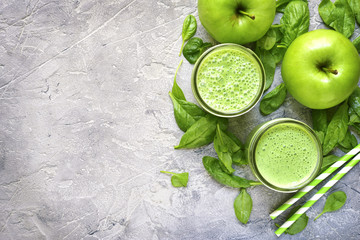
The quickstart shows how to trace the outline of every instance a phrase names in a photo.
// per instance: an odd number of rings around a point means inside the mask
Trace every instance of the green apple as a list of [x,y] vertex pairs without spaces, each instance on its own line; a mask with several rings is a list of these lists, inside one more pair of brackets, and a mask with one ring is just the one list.
[[275,0],[198,0],[198,10],[200,21],[204,27],[215,40],[221,43],[231,43],[244,44],[256,41],[265,35],[273,22],[275,16],[276,8]]
[[337,105],[349,97],[356,87],[360,77],[360,58],[356,49],[348,38],[337,32],[332,30],[319,29],[304,34],[297,38],[289,47],[286,52],[283,60],[281,72],[283,80],[289,92],[297,101],[306,106],[313,109],[326,109]]

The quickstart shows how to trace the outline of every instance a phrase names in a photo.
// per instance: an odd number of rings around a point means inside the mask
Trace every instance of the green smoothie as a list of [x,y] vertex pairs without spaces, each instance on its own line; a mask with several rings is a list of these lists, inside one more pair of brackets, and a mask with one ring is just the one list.
[[203,59],[198,68],[196,76],[196,84],[198,92],[202,100],[211,108],[219,112],[226,113],[235,113],[250,107],[258,98],[262,93],[262,69],[257,60],[249,52],[238,47],[228,46],[216,49],[212,51]]
[[274,186],[281,188],[295,188],[308,180],[314,172],[317,166],[318,158],[318,154],[317,141],[305,128],[298,124],[292,123],[283,123],[272,126],[264,132],[258,141],[255,151],[255,158],[256,166],[261,176],[269,183]]

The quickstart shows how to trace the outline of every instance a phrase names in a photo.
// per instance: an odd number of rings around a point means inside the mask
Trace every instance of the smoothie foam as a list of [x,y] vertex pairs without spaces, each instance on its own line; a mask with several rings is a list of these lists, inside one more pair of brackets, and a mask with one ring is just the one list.
[[238,112],[248,107],[256,98],[258,96],[261,89],[261,82],[262,72],[259,64],[253,56],[243,50],[232,47],[227,47],[225,48],[220,48],[209,53],[201,63],[197,72],[196,83],[199,94],[202,99],[208,106],[217,111],[225,113],[231,113]]
[[258,141],[255,151],[255,160],[258,171],[266,181],[275,186],[282,188],[293,188],[307,181],[316,168],[318,159],[318,152],[316,140],[312,135],[301,126],[293,123],[283,123],[271,127],[265,131]]

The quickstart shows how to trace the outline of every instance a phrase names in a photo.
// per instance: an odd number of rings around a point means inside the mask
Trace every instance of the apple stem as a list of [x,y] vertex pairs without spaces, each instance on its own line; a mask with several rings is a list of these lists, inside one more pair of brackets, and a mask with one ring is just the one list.
[[338,73],[338,72],[339,71],[328,68],[322,67],[322,70],[326,72],[329,72],[335,75],[339,74]]
[[248,13],[241,10],[239,10],[239,13],[244,15],[252,19],[253,20],[255,20],[255,15],[252,15]]
[[287,48],[285,45],[279,44],[276,46],[279,48]]

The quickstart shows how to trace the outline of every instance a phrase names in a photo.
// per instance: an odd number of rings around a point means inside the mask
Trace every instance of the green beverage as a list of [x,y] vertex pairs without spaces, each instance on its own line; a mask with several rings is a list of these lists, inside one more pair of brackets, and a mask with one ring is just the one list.
[[206,110],[215,115],[226,117],[238,116],[250,110],[258,101],[263,93],[264,85],[264,72],[262,64],[253,52],[239,45],[233,44],[222,44],[210,49],[200,57],[195,66],[193,74],[193,83],[192,85],[194,94],[200,105]]
[[310,128],[305,124],[295,120],[289,119],[277,119],[261,125],[254,130],[250,137],[249,155],[250,165],[256,177],[267,186],[278,191],[293,191],[304,186],[315,178],[321,166],[322,157],[321,146],[318,139]]

